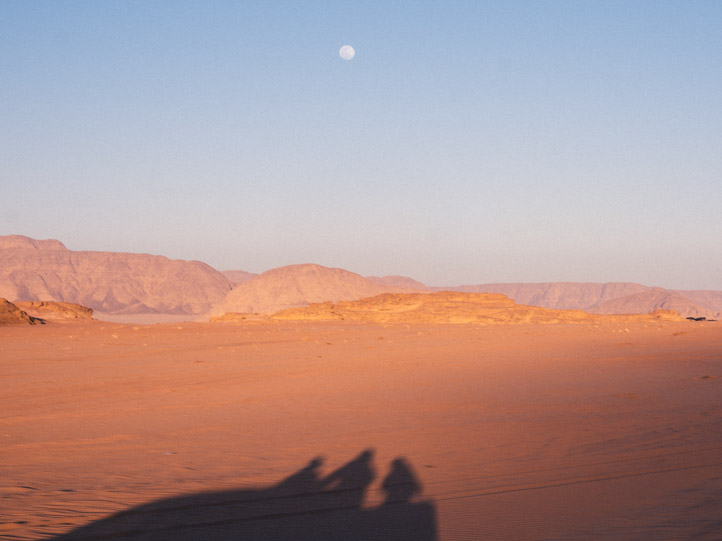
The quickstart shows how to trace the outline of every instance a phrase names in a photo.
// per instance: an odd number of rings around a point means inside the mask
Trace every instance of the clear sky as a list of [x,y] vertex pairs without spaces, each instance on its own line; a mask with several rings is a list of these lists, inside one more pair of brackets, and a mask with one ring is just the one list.
[[[261,271],[287,264],[313,262],[369,275],[404,274],[433,285],[523,281],[629,281],[674,288],[722,290],[722,1],[597,1],[470,2],[126,1],[0,1],[0,8],[0,233],[59,239],[71,249],[142,252],[203,261],[217,268]],[[356,57],[344,62],[337,53],[343,44],[354,46]]]

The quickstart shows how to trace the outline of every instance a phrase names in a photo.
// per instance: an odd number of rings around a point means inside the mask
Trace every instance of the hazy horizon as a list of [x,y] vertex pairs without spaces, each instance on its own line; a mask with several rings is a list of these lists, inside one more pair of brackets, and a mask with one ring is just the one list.
[[[433,286],[504,282],[634,282],[673,289],[722,289],[722,152],[722,2],[568,2],[331,3],[130,2],[68,2],[3,2],[0,9],[0,184],[3,200],[0,233],[61,240],[69,249],[147,253],[207,263],[217,269],[259,272],[287,264],[316,263],[368,275],[406,275]],[[355,49],[355,58],[345,62],[337,52],[346,43]]]

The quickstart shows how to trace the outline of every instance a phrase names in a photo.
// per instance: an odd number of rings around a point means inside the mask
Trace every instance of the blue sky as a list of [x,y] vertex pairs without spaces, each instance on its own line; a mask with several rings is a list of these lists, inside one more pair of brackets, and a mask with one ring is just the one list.
[[[219,269],[262,270],[309,261],[366,274],[404,274],[434,286],[509,281],[632,281],[669,288],[722,289],[722,1],[408,2],[33,2],[4,0],[0,7],[0,233],[59,239],[72,249],[143,252],[204,261]],[[355,59],[344,62],[337,51],[345,43],[356,48]]]

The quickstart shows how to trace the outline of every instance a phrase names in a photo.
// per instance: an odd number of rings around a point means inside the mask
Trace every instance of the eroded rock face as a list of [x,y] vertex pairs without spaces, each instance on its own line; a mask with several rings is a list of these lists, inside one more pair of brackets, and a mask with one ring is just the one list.
[[0,296],[14,300],[29,301],[53,301],[77,303],[100,312],[115,314],[141,313],[204,314],[231,290],[231,282],[218,271],[199,261],[172,260],[162,256],[109,252],[72,251],[56,240],[39,241],[25,237],[14,235],[0,238]]
[[31,316],[12,303],[3,298],[0,298],[0,326],[13,325],[27,325],[44,324],[43,320]]
[[302,264],[281,267],[267,271],[235,287],[222,302],[213,309],[210,316],[219,316],[226,313],[273,313],[286,308],[301,306],[316,302],[358,299],[387,292],[406,292],[415,290],[404,287],[390,286],[380,284],[344,269],[326,267],[314,264]]
[[47,301],[16,301],[14,304],[19,308],[34,317],[45,319],[93,319],[93,309],[74,303]]
[[661,310],[650,314],[628,315],[597,315],[578,310],[558,310],[518,304],[504,295],[499,294],[450,292],[438,292],[427,294],[386,294],[354,301],[329,302],[312,304],[306,307],[287,309],[273,315],[273,319],[290,320],[343,320],[386,323],[455,323],[478,324],[516,324],[523,323],[546,324],[569,323],[620,323],[638,321],[671,320],[678,321],[682,319],[677,312]]

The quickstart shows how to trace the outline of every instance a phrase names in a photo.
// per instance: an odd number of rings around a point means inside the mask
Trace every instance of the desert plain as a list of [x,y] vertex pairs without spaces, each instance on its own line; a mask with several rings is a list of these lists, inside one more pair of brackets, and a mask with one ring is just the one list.
[[[722,539],[722,322],[644,321],[497,325],[274,320],[262,319],[225,322],[179,322],[144,325],[82,320],[0,328],[0,536],[4,539],[416,539],[423,540]],[[388,488],[395,472],[401,473],[403,489]]]

